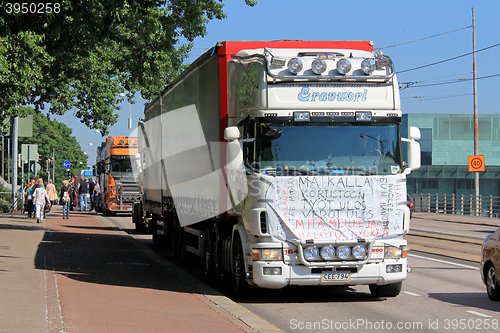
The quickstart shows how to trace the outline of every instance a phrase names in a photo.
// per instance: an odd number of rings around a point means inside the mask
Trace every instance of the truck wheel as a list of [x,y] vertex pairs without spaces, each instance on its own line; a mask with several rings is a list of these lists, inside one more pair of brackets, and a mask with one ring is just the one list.
[[369,285],[369,287],[371,294],[375,297],[395,297],[399,295],[401,291],[402,287],[402,282],[398,282],[394,283],[380,286],[372,284],[373,285]]
[[240,298],[245,297],[248,291],[249,286],[246,280],[245,259],[240,239],[238,236],[233,239],[232,263],[232,267],[233,285],[236,296]]
[[135,226],[135,230],[139,233],[141,233],[141,226],[139,220],[139,205],[138,203],[134,203],[132,209],[132,222]]
[[214,271],[213,248],[213,244],[211,236],[210,228],[206,228],[204,232],[204,266],[205,276],[208,281],[212,281],[214,278]]
[[174,221],[174,259],[178,260],[179,261],[183,261],[185,256],[185,239],[184,228],[180,226],[180,223],[178,218],[175,214]]
[[212,243],[211,245],[212,249],[213,273],[214,277],[219,277],[222,273],[222,245],[219,228],[216,223],[214,224],[211,235],[212,239],[211,238]]
[[491,264],[490,264],[486,272],[486,281],[487,293],[489,298],[494,301],[499,301],[500,299],[500,286],[497,279],[496,275],[496,271],[493,265]]
[[159,228],[157,223],[157,219],[158,219],[157,215],[153,214],[152,216],[151,223],[153,227],[153,232],[152,236],[154,245],[158,248],[163,250],[166,246],[166,237],[163,235],[159,235],[158,232]]

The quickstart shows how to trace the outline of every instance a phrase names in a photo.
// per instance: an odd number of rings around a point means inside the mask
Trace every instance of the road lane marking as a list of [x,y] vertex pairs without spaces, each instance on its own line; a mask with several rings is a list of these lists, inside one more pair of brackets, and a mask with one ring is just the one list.
[[492,316],[484,314],[479,312],[468,310],[466,312],[479,316],[486,318],[490,318]]
[[402,292],[413,296],[417,296],[417,297],[421,296],[421,295],[414,293],[406,291],[404,291]]
[[412,254],[407,254],[408,257],[413,257],[421,259],[424,259],[437,262],[444,263],[451,265],[453,265],[469,269],[478,270],[479,270],[479,267],[477,267],[461,264],[451,262],[443,260],[426,257]]

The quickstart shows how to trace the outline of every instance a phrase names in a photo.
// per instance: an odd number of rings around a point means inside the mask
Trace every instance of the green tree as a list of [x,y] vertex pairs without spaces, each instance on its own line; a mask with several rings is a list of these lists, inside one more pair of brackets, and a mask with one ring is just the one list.
[[[87,157],[74,136],[71,136],[72,130],[63,123],[51,119],[45,115],[32,110],[33,118],[33,137],[27,138],[19,138],[19,145],[24,144],[38,144],[39,163],[42,169],[37,171],[37,178],[43,178],[47,183],[46,161],[52,159],[53,153],[55,158],[54,169],[54,183],[59,190],[63,180],[66,179],[66,169],[63,168],[63,161],[70,161],[72,165],[71,170],[73,174],[80,175],[80,170],[87,167]],[[34,178],[34,172],[28,173],[28,168],[26,164],[24,167],[24,177],[25,183],[22,185],[26,185],[28,179]],[[19,179],[21,179],[21,170],[19,170]],[[52,172],[50,177],[52,180]],[[81,166],[79,162],[82,162]]]
[[[39,112],[50,103],[49,112],[60,115],[71,109],[76,109],[75,114],[87,127],[98,129],[106,136],[108,126],[118,121],[114,111],[119,109],[118,105],[123,99],[118,95],[122,92],[127,92],[129,101],[136,92],[140,92],[144,99],[150,99],[157,94],[183,70],[183,63],[191,49],[193,38],[206,35],[205,25],[210,20],[224,18],[223,0],[61,0],[48,6],[44,5],[42,14],[32,13],[32,3],[0,3],[0,108],[3,112],[0,117],[28,114],[31,105]],[[256,0],[244,0],[249,6],[255,5]],[[179,41],[183,38],[188,41],[184,44]]]

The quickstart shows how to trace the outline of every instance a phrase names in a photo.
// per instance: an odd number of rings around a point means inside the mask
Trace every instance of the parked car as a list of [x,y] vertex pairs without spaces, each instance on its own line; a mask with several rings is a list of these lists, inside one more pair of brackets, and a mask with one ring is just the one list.
[[410,218],[412,218],[413,210],[413,201],[412,203],[411,199],[409,195],[407,195],[407,205],[410,210]]
[[482,245],[480,270],[483,283],[486,285],[487,293],[490,299],[494,301],[500,301],[500,286],[497,278],[496,273],[500,268],[500,227],[494,233],[487,236],[486,237]]

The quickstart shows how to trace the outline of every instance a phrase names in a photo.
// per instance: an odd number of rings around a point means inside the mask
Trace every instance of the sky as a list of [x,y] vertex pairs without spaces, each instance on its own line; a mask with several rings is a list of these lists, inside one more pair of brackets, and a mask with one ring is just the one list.
[[[248,7],[243,0],[226,0],[224,8],[228,18],[207,23],[207,35],[196,39],[188,63],[192,62],[219,41],[314,40],[364,40],[373,41],[375,49],[380,49],[393,60],[399,81],[405,89],[400,90],[403,113],[450,113],[473,114],[473,55],[461,56],[473,52],[472,7],[475,12],[478,114],[494,114],[500,112],[500,61],[500,46],[490,47],[500,43],[500,0],[426,0],[416,1],[394,0],[377,1],[295,0],[259,0],[255,7]],[[95,164],[97,146],[106,139],[94,130],[90,130],[68,111],[64,116],[53,118],[73,129],[73,133],[88,156],[88,166]],[[121,106],[118,123],[109,128],[109,135],[128,135],[132,132],[127,127],[131,106],[125,101]],[[134,126],[143,115],[145,100],[136,96],[136,103],[132,105],[131,113]],[[452,61],[441,62],[455,57],[460,57]],[[422,66],[426,67],[416,70],[410,70]],[[499,76],[483,78],[495,74]],[[428,66],[437,62],[443,63]]]

